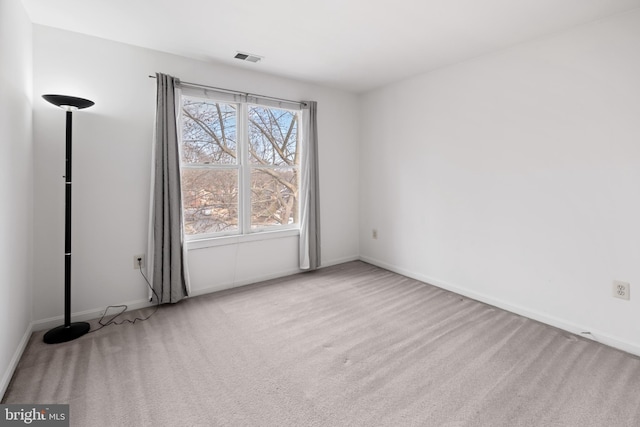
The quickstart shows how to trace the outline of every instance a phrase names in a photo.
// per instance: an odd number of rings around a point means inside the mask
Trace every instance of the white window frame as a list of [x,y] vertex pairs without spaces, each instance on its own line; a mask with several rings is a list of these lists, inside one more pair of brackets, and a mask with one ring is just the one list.
[[[186,88],[182,87],[180,93],[180,100],[178,114],[178,138],[182,154],[182,147],[183,101],[185,97],[205,99],[213,103],[236,104],[236,139],[237,163],[233,165],[215,164],[207,165],[203,164],[189,165],[180,160],[181,168],[218,170],[225,169],[238,170],[238,230],[188,235],[184,235],[189,249],[193,249],[252,241],[280,238],[299,235],[300,223],[294,224],[275,225],[251,228],[251,172],[255,169],[278,169],[284,166],[269,165],[255,166],[250,163],[248,132],[249,120],[249,106],[256,106],[290,111],[297,115],[297,132],[302,138],[302,110],[301,105],[290,102],[274,100],[245,95],[234,94],[199,88]],[[301,165],[283,167],[298,170],[298,188],[300,188]],[[298,218],[300,218],[300,202],[299,197],[297,201]],[[304,148],[304,141],[298,146],[301,152]]]

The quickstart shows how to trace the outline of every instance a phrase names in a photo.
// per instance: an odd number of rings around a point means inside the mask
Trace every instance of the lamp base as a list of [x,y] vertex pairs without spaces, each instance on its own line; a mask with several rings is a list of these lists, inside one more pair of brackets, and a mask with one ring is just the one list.
[[61,343],[74,340],[90,331],[90,324],[85,322],[75,322],[69,324],[69,326],[64,325],[56,327],[46,332],[43,338],[44,343],[51,344]]

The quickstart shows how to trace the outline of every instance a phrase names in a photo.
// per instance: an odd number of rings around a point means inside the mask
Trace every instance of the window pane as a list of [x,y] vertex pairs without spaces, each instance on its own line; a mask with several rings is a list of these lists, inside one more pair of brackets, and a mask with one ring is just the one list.
[[184,169],[182,173],[182,182],[185,231],[187,235],[232,231],[238,230],[238,171],[226,169],[222,170],[202,169]]
[[292,168],[273,168],[271,169],[253,169],[251,175],[251,225],[252,229],[269,226],[293,224],[298,223],[298,177],[297,170]]
[[237,153],[236,140],[236,123],[237,117],[235,105],[231,104],[218,103],[204,99],[183,97],[182,124],[182,148],[183,162],[189,164],[236,164]]
[[297,114],[291,111],[255,106],[249,106],[249,147],[251,163],[255,164],[285,166],[299,165],[298,154],[298,125]]

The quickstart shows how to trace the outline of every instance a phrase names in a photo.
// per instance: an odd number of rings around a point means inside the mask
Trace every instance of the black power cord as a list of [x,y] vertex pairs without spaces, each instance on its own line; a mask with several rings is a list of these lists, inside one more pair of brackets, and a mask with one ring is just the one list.
[[[157,312],[160,302],[159,298],[156,292],[145,275],[142,270],[142,259],[138,257],[138,265],[141,274],[149,288],[155,297],[157,302],[153,311],[147,317],[141,318],[137,317],[133,320],[125,319],[121,321],[115,321],[118,317],[128,310],[128,305],[121,305],[109,306],[105,309],[104,313],[97,323],[101,326],[88,332],[89,333],[95,332],[109,325],[120,325],[128,323],[134,324],[138,321],[143,321],[147,320]],[[114,315],[108,320],[104,322],[107,313],[110,308],[121,308],[121,311]]]

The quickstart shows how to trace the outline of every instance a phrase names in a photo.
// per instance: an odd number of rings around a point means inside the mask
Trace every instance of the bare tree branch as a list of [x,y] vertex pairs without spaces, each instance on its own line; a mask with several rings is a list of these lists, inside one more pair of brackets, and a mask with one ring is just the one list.
[[[184,113],[196,124],[215,141],[218,146],[227,154],[236,159],[236,154],[234,150],[230,149],[227,145],[222,143],[220,139],[216,133],[209,128],[203,120],[197,117],[190,113],[187,109],[183,109]],[[221,121],[221,129],[224,129],[224,125]],[[224,136],[224,131],[222,131],[222,132]]]

